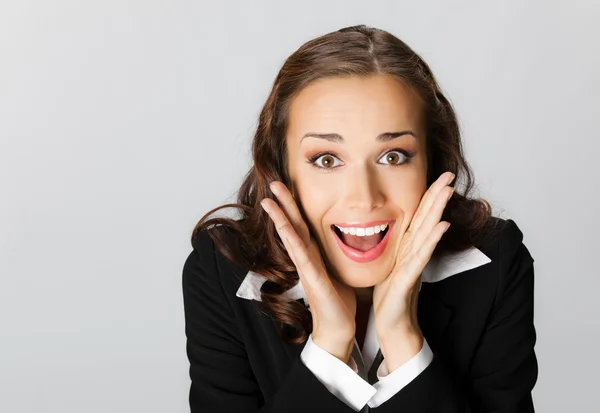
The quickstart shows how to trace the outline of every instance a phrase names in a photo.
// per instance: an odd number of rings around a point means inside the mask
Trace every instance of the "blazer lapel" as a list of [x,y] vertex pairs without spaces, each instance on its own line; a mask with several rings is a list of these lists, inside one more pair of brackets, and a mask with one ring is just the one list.
[[432,350],[436,348],[438,344],[441,340],[446,329],[452,317],[453,313],[452,309],[444,304],[435,293],[433,286],[429,284],[425,284],[420,292],[417,307],[417,318],[422,332]]
[[442,341],[445,331],[453,316],[453,310],[444,303],[439,296],[438,291],[441,284],[435,284],[450,277],[489,263],[492,260],[476,247],[472,247],[466,250],[432,258],[424,269],[422,276],[422,283],[418,301],[417,316],[420,327],[432,350],[435,350]]
[[368,381],[371,385],[372,384],[376,383],[378,380],[377,373],[378,369],[384,358],[381,349],[378,349],[378,351],[368,372]]

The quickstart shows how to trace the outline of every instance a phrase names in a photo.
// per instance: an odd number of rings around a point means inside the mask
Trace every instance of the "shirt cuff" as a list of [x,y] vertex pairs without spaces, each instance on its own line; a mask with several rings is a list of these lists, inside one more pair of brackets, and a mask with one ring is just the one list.
[[384,360],[380,365],[377,371],[378,382],[374,384],[377,393],[368,401],[369,406],[374,408],[379,406],[396,394],[413,380],[427,368],[433,359],[433,353],[424,337],[422,349],[412,358],[389,374]]
[[[355,372],[353,368],[317,345],[312,340],[312,333],[308,339],[300,355],[301,360],[306,366],[329,391],[346,404],[357,412],[361,410],[373,396],[377,392],[376,388],[363,379]],[[350,365],[355,361],[351,358]]]

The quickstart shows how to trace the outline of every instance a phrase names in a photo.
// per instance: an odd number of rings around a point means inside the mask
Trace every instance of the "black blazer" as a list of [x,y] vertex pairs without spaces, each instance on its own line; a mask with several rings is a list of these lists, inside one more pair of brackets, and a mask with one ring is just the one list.
[[[434,354],[432,362],[421,374],[372,412],[474,412],[515,413],[534,411],[531,392],[537,380],[538,368],[534,347],[536,336],[534,325],[534,280],[533,259],[522,241],[523,235],[514,221],[492,218],[498,222],[499,231],[484,244],[475,246],[491,259],[489,263],[437,282],[422,284],[418,304],[418,319],[420,327]],[[272,319],[257,310],[256,301],[240,299],[235,294],[248,271],[231,262],[220,253],[205,230],[195,237],[193,248],[183,267],[183,293],[185,316],[186,350],[190,365],[189,373],[191,380],[189,401],[192,413],[207,412],[355,412],[326,388],[301,361],[300,354],[304,345],[287,345],[278,336]]]

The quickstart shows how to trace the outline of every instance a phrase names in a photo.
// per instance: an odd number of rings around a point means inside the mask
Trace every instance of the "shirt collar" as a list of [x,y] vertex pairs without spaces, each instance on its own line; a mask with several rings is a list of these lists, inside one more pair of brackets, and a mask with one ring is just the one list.
[[[451,276],[484,265],[492,260],[476,247],[472,247],[466,250],[458,252],[446,254],[440,257],[432,258],[425,267],[421,279],[421,284],[424,282],[432,283],[441,281]],[[249,271],[237,291],[236,296],[244,299],[261,301],[261,295],[260,290],[267,278],[253,271]],[[304,289],[300,280],[297,284],[282,294],[285,296],[295,300],[302,299],[305,305],[308,305],[308,300]]]

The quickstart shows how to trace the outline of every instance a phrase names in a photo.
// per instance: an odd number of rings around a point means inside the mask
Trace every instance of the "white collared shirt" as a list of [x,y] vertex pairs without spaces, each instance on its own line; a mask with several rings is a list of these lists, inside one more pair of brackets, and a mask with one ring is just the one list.
[[[368,405],[373,408],[380,406],[409,383],[428,367],[433,358],[433,354],[425,338],[421,350],[404,364],[388,374],[385,358],[377,370],[378,381],[371,385],[367,379],[367,374],[380,348],[375,328],[374,310],[371,306],[362,350],[355,339],[351,358],[348,365],[314,343],[310,334],[300,356],[302,361],[307,367],[328,390],[351,408],[358,412]],[[492,261],[477,248],[473,247],[464,251],[449,254],[437,259],[431,259],[424,269],[419,290],[423,282],[437,282],[456,274],[472,269]],[[260,289],[267,278],[250,270],[236,293],[237,297],[261,301]],[[305,305],[310,305],[300,280],[296,285],[282,294],[292,299],[302,299]]]

